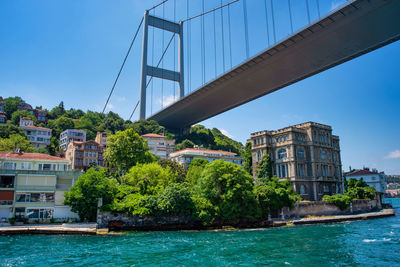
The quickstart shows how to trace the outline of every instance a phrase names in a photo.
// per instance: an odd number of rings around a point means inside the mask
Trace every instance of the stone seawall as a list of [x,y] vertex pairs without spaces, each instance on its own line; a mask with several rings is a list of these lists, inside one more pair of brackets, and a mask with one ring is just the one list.
[[297,202],[294,209],[290,210],[286,208],[284,210],[284,214],[285,218],[302,218],[306,216],[322,216],[345,215],[363,213],[377,211],[382,209],[382,206],[379,200],[353,200],[348,208],[344,210],[340,210],[336,205],[323,201],[317,201],[311,202],[305,201]]

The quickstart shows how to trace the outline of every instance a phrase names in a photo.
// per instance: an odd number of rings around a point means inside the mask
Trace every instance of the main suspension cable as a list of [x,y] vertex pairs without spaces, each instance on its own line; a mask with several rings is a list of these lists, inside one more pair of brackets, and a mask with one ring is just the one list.
[[127,59],[129,55],[135,41],[137,37],[139,31],[143,23],[144,19],[145,18],[142,18],[137,29],[137,30],[131,43],[124,59],[120,69],[115,80],[113,85],[106,102],[103,109],[102,113],[104,114],[104,112],[107,106],[111,96],[119,79],[121,73],[123,69]]

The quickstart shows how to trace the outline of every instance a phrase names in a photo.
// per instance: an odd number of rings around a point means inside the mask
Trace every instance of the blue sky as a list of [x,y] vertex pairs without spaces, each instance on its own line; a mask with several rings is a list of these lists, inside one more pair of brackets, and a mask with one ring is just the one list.
[[[3,97],[20,96],[33,106],[40,105],[49,110],[63,100],[67,108],[101,111],[124,56],[145,9],[160,1],[126,0],[109,1],[105,0],[55,1],[47,0],[27,1],[0,1],[0,93]],[[277,129],[293,124],[308,121],[314,121],[331,125],[335,134],[340,136],[343,169],[368,167],[377,168],[391,174],[400,174],[400,67],[400,43],[397,42],[229,111],[203,122],[206,127],[218,127],[235,139],[245,143],[251,132]],[[245,47],[242,0],[230,7],[231,18],[228,22],[228,9],[223,9],[224,37],[222,39],[221,12],[216,13],[216,42],[217,70],[214,63],[213,14],[204,18],[206,72],[205,77],[206,82],[231,67],[230,49],[232,52],[232,67],[245,60]],[[140,33],[107,109],[118,113],[127,120],[138,99],[139,85],[141,37]],[[185,39],[186,89],[192,91],[202,84],[201,49],[201,20],[197,19],[185,25]],[[271,46],[273,41],[272,15],[269,0],[267,8],[269,27],[267,36],[264,6],[264,0],[247,0],[250,55],[254,55],[267,47],[269,37]],[[148,113],[153,113],[172,101],[178,89],[174,84],[154,79],[147,92],[154,97],[148,100]],[[165,9],[157,8],[155,15],[177,20],[197,14],[202,10],[202,1],[190,0],[189,11],[186,6],[187,0],[175,0],[176,7],[174,16],[174,0],[170,0]],[[274,0],[276,41],[285,38],[291,31],[286,2]],[[171,35],[156,30],[154,34],[150,31],[149,62],[155,64]],[[306,1],[292,1],[292,19],[294,32],[307,24]],[[177,42],[173,42],[163,63],[165,68],[177,69]],[[343,1],[319,0],[320,14],[324,14],[341,5]],[[317,0],[309,0],[311,22],[318,19]],[[205,0],[205,10],[216,7],[221,1]],[[188,81],[188,65],[189,53],[191,61],[190,70],[191,82]],[[222,66],[222,40],[224,44],[225,66]],[[229,42],[229,22],[231,29],[231,42]]]

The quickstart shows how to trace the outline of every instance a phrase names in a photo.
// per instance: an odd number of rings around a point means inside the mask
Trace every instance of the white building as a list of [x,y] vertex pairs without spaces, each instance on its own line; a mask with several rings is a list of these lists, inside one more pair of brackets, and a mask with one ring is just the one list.
[[24,130],[25,133],[35,147],[45,147],[49,145],[50,144],[51,134],[52,130],[48,128],[43,127],[39,127],[33,126],[33,121],[29,118],[23,117],[21,118],[20,119],[20,125],[19,123],[20,128]]
[[199,158],[204,159],[210,162],[217,160],[223,160],[237,164],[242,166],[243,159],[236,154],[236,153],[224,151],[216,150],[209,150],[198,148],[187,148],[182,150],[174,152],[170,154],[170,159],[175,161],[182,165],[186,169],[190,163],[195,159]]
[[377,192],[385,193],[386,189],[386,184],[385,179],[386,175],[382,172],[378,173],[378,171],[374,169],[370,172],[369,168],[365,168],[361,170],[356,170],[346,175],[347,180],[351,179],[362,180],[368,184],[370,186],[375,188]]
[[52,218],[62,220],[67,220],[72,218],[77,219],[78,215],[72,212],[70,207],[63,204],[64,198],[64,192],[68,190],[77,180],[82,173],[78,171],[71,171],[71,166],[69,161],[63,158],[51,156],[46,154],[36,153],[26,153],[0,152],[0,221],[6,221],[13,216],[18,220],[23,222],[23,218],[30,220],[48,220]]
[[166,139],[166,137],[161,135],[152,133],[147,133],[149,134],[142,135],[143,139],[147,140],[148,145],[150,149],[150,152],[162,158],[168,158],[170,154],[170,153],[174,152],[175,142],[175,140],[171,139],[172,140]]
[[65,151],[67,148],[69,142],[73,141],[86,142],[86,132],[85,130],[71,129],[67,129],[60,134],[60,148]]

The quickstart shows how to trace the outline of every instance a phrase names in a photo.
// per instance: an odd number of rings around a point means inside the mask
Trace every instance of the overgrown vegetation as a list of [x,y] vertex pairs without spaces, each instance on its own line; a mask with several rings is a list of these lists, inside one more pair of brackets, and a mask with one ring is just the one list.
[[346,190],[344,195],[339,194],[330,196],[329,195],[325,195],[322,200],[334,204],[342,210],[344,210],[348,208],[352,200],[361,199],[371,199],[369,200],[375,199],[375,194],[376,190],[363,181],[354,179],[349,179],[346,183],[345,188],[346,186]]
[[[140,136],[131,129],[118,132],[110,137],[111,142],[106,152],[107,158],[112,166],[107,170],[100,168],[96,169],[92,168],[80,177],[78,181],[65,195],[65,203],[72,206],[73,210],[78,212],[82,220],[86,219],[93,220],[96,216],[96,205],[99,198],[103,198],[103,205],[102,210],[137,215],[167,216],[176,215],[185,215],[189,216],[205,225],[228,223],[242,219],[267,219],[269,213],[273,210],[278,210],[285,206],[293,207],[294,203],[301,198],[293,190],[289,181],[281,181],[277,178],[265,175],[254,180],[252,176],[241,166],[221,160],[211,162],[201,159],[194,159],[186,172],[178,163],[167,160],[147,157],[148,149],[146,142],[142,142]],[[271,174],[271,164],[261,164],[261,169],[257,173]],[[131,156],[125,156],[128,151]]]

